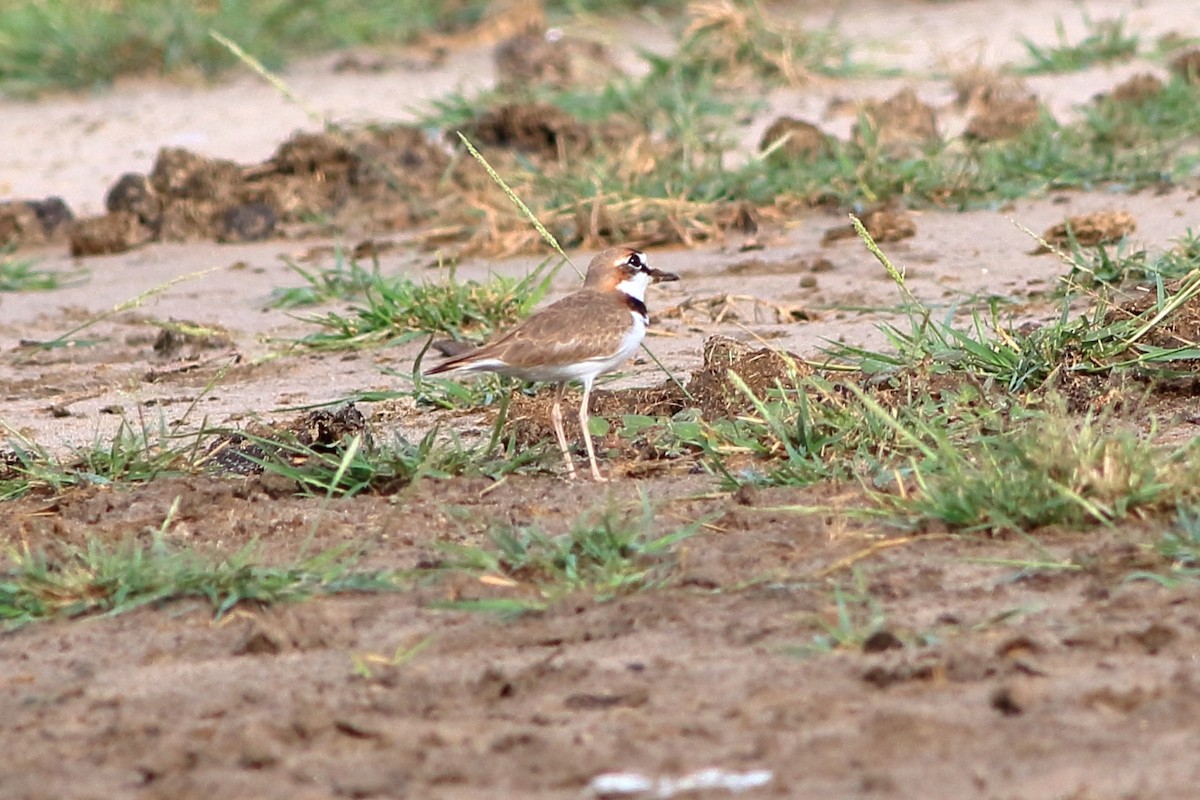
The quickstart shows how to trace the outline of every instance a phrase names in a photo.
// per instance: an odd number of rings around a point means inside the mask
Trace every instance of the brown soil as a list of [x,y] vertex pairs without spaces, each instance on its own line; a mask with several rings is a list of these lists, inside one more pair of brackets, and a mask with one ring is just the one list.
[[1047,243],[1039,246],[1035,253],[1045,253],[1052,252],[1051,247],[1061,248],[1070,246],[1072,240],[1080,246],[1091,247],[1117,242],[1135,231],[1137,226],[1135,216],[1125,211],[1114,211],[1074,216],[1045,230],[1040,237]]
[[223,242],[259,241],[285,231],[294,236],[315,231],[310,219],[323,216],[341,228],[365,234],[389,232],[408,227],[420,216],[412,205],[419,197],[426,200],[449,163],[449,155],[428,141],[423,131],[411,126],[398,125],[380,129],[296,135],[279,147],[271,160],[247,167],[223,159],[210,159],[180,148],[163,148],[149,175],[125,174],[106,193],[106,215],[75,220],[68,233],[73,256],[120,253],[151,241],[186,241],[212,239]]
[[1156,76],[1147,72],[1133,76],[1113,89],[1110,96],[1114,101],[1137,105],[1160,93],[1164,87],[1164,83]]
[[[602,603],[578,596],[517,622],[500,623],[480,613],[438,610],[437,601],[522,594],[521,585],[501,590],[466,578],[392,596],[338,598],[270,609],[241,608],[219,623],[190,603],[94,621],[36,626],[1,641],[6,760],[1,774],[8,797],[348,796],[574,797],[600,773],[633,770],[669,778],[707,767],[772,770],[767,796],[852,796],[883,791],[896,796],[953,797],[1005,791],[1019,762],[1021,789],[1051,796],[1183,796],[1196,779],[1191,739],[1200,696],[1191,655],[1200,644],[1195,586],[1173,590],[1121,580],[1130,571],[1163,566],[1136,546],[1139,531],[1043,534],[1040,545],[1085,567],[1065,572],[978,565],[978,560],[1047,560],[1022,541],[986,543],[963,537],[907,539],[847,524],[836,511],[846,498],[783,490],[748,492],[722,500],[689,500],[707,480],[658,477],[652,491],[665,508],[657,523],[662,531],[703,514],[718,515],[686,548],[667,587]],[[168,541],[229,550],[255,539],[267,557],[285,557],[319,525],[312,548],[356,541],[366,566],[414,566],[437,561],[436,541],[476,542],[486,525],[504,519],[563,531],[581,507],[638,502],[636,481],[609,488],[516,478],[494,489],[466,480],[416,487],[397,503],[370,498],[331,505],[289,498],[253,482],[188,478],[126,490],[88,489],[56,499],[50,519],[44,501],[5,504],[4,529],[12,542],[80,542],[158,528],[178,499]],[[833,588],[840,586],[860,629],[876,633],[822,655],[824,637],[839,623]],[[1154,740],[1155,768],[1126,761],[1129,740],[1150,735]],[[423,645],[411,659],[391,666],[393,652]],[[828,505],[820,516],[776,509]]]
[[898,157],[918,155],[923,148],[939,139],[936,113],[932,107],[920,100],[913,89],[906,88],[884,101],[869,101],[862,108],[864,124],[855,124],[852,136],[853,140],[863,147],[877,148]]
[[[916,235],[917,231],[916,224],[912,214],[902,209],[892,208],[878,208],[861,215],[860,220],[868,233],[876,243],[887,243],[899,241]],[[856,239],[858,235],[853,224],[847,223],[826,230],[822,239],[823,245],[846,239]]]
[[[355,53],[297,66],[289,81],[349,133],[315,133],[305,114],[253,79],[200,88],[132,81],[95,96],[0,103],[10,144],[0,191],[39,201],[0,203],[0,241],[20,240],[45,268],[82,279],[52,293],[0,294],[0,425],[5,441],[34,441],[61,455],[130,429],[187,437],[219,425],[195,451],[212,471],[132,485],[91,485],[0,502],[1,552],[40,554],[57,570],[90,543],[192,550],[216,560],[249,547],[260,562],[283,565],[338,547],[360,568],[413,571],[397,593],[345,595],[270,607],[244,602],[219,620],[205,601],[175,601],[122,615],[44,622],[0,634],[0,798],[580,798],[605,773],[636,772],[653,781],[767,770],[766,783],[740,797],[1045,798],[1171,800],[1194,795],[1200,782],[1195,721],[1200,711],[1200,585],[1177,574],[1155,548],[1172,518],[999,537],[910,531],[857,514],[873,484],[723,491],[700,453],[669,453],[621,430],[627,413],[736,418],[753,410],[730,370],[757,393],[805,374],[826,342],[883,348],[880,324],[904,325],[893,282],[855,239],[825,234],[846,222],[843,212],[714,203],[703,225],[681,221],[675,200],[641,218],[604,199],[546,212],[549,225],[587,250],[620,236],[640,241],[656,265],[682,277],[651,292],[652,349],[687,392],[642,358],[594,395],[593,411],[613,428],[597,442],[609,484],[563,481],[547,424],[550,394],[512,397],[507,431],[547,466],[541,474],[420,481],[346,499],[300,498],[294,482],[258,473],[256,460],[326,452],[349,436],[420,438],[436,426],[469,439],[490,434],[489,415],[419,408],[408,398],[334,406],[350,394],[403,389],[421,342],[356,353],[311,353],[285,344],[315,330],[304,315],[263,309],[272,290],[301,282],[290,265],[327,269],[337,248],[378,259],[381,271],[441,281],[443,254],[413,247],[418,243],[509,253],[535,250],[539,237],[457,222],[454,214],[484,218],[506,200],[456,145],[411,127],[410,105],[490,82],[494,64],[510,84],[584,82],[600,69],[637,70],[634,46],[666,53],[663,35],[643,20],[587,23],[565,33],[604,43],[555,47],[536,2],[497,3],[489,28],[425,42],[419,67],[385,54],[378,69],[354,69]],[[1027,234],[1070,219],[1074,233],[1161,250],[1182,235],[1198,200],[1190,188],[1122,196],[1117,214],[1111,192],[1061,193],[963,213],[874,209],[861,216],[921,300],[970,313],[980,298],[1004,300],[1014,326],[1053,319],[1061,265],[1030,255]],[[859,137],[915,157],[932,137],[955,135],[1008,97],[1011,117],[1035,114],[1023,90],[978,80],[954,103],[943,80],[905,89],[899,81],[804,76],[809,82],[770,94],[745,126],[745,157],[793,132],[771,158],[817,158],[830,137],[849,138],[861,108],[872,130]],[[663,585],[601,598],[578,592],[512,621],[452,603],[534,598],[539,590],[529,577],[448,571],[454,545],[489,547],[496,526],[536,526],[553,535],[604,511],[635,520],[649,501],[658,535],[697,526],[671,557],[652,564]],[[804,30],[821,31],[843,12],[880,62],[921,74],[960,74],[964,57],[997,66],[1024,58],[1021,36],[1053,46],[1057,17],[1072,42],[1088,34],[1088,22],[1052,0],[797,6]],[[571,148],[622,143],[635,163],[651,163],[660,151],[645,130],[592,128],[524,100],[477,116],[493,164],[533,158],[549,177]],[[1079,408],[1105,413],[1143,391],[1151,399],[1120,407],[1130,422],[1179,441],[1195,435],[1195,389],[1185,382],[1128,392],[1099,381],[1061,387]],[[1163,66],[1143,62],[1029,81],[1041,113],[1066,114],[1103,88],[1132,103],[1153,84],[1128,80]],[[1195,13],[1189,0],[1095,1],[1093,19],[1127,17],[1143,42],[1156,40]],[[860,379],[879,403],[952,389],[957,375]],[[1165,348],[1200,341],[1200,314],[1189,304],[1145,341]],[[458,279],[524,274],[538,258],[458,262]],[[477,208],[444,191],[447,180],[482,198]],[[564,268],[551,290],[558,295],[578,285]],[[21,462],[0,448],[0,480]],[[0,560],[0,594],[7,590],[12,556]],[[702,788],[683,797],[728,797]]]
[[818,127],[808,122],[785,116],[778,119],[771,124],[763,135],[758,148],[763,151],[773,148],[772,157],[777,160],[790,160],[813,161],[830,152],[830,139]]
[[607,48],[602,43],[564,34],[560,31],[549,31],[542,27],[536,27],[520,33],[498,44],[494,52],[497,87],[503,91],[520,93],[537,86],[561,88],[584,85],[602,85],[619,76],[622,72],[613,62]]
[[1200,49],[1193,48],[1174,56],[1170,62],[1171,70],[1185,79],[1190,83],[1200,83]]

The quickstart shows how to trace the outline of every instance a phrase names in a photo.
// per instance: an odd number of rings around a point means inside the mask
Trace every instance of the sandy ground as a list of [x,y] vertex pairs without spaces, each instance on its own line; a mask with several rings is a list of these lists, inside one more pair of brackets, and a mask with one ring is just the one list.
[[[633,508],[643,487],[664,503],[656,523],[664,531],[710,514],[714,522],[686,546],[669,587],[605,603],[575,600],[514,623],[436,608],[436,600],[480,595],[478,585],[428,586],[400,595],[325,600],[266,610],[244,609],[215,624],[206,611],[183,604],[114,618],[34,626],[0,638],[1,797],[578,797],[598,774],[634,770],[658,779],[706,768],[770,773],[747,797],[1183,798],[1199,786],[1200,590],[1124,580],[1143,563],[1149,529],[1049,533],[1040,552],[1028,542],[933,536],[904,541],[830,515],[781,511],[780,507],[843,504],[840,487],[714,497],[708,476],[679,475],[602,487],[569,485],[553,477],[515,478],[493,491],[481,480],[421,484],[396,496],[330,504],[274,495],[269,486],[198,477],[0,505],[0,529],[7,544],[49,547],[94,536],[116,542],[162,525],[177,497],[172,540],[224,551],[258,539],[267,558],[289,560],[312,530],[311,548],[358,542],[370,566],[410,567],[436,556],[435,541],[479,542],[493,521],[535,522],[562,532],[581,508]],[[263,310],[272,289],[300,283],[285,261],[319,253],[307,268],[330,263],[329,241],[275,241],[253,245],[155,244],[121,255],[72,260],[58,250],[42,252],[40,266],[83,277],[56,292],[0,295],[0,424],[55,450],[106,438],[124,419],[181,429],[288,416],[297,405],[332,401],[356,391],[402,389],[418,344],[344,356],[287,351],[279,343],[313,331],[302,313]],[[699,365],[701,342],[713,332],[760,339],[816,360],[825,341],[878,345],[898,299],[896,288],[856,240],[822,245],[822,234],[845,218],[812,210],[749,252],[738,238],[696,250],[652,250],[652,264],[682,276],[649,297],[656,324],[648,346],[671,369],[685,374]],[[0,167],[0,197],[62,196],[79,213],[102,211],[104,191],[124,171],[146,171],[160,146],[175,145],[245,162],[263,159],[290,133],[319,124],[254,76],[236,76],[211,87],[132,80],[94,95],[0,102],[6,157]],[[1071,192],[968,213],[916,212],[917,236],[886,246],[917,296],[948,308],[1001,297],[1017,321],[1047,317],[1045,293],[1065,270],[1018,226],[1040,231],[1069,214],[1125,209],[1138,220],[1134,243],[1161,250],[1198,222],[1195,194],[1180,188],[1166,193]],[[950,102],[942,75],[956,68],[1021,59],[1020,37],[1052,44],[1056,16],[1076,40],[1086,19],[1123,18],[1146,41],[1166,33],[1200,34],[1200,5],[1166,0],[1137,3],[969,2],[849,2],[833,12],[798,2],[783,11],[811,24],[851,29],[872,61],[930,75],[917,89],[932,104]],[[414,68],[403,54],[383,54],[381,72],[335,72],[336,57],[297,64],[284,77],[320,116],[342,122],[411,119],[414,107],[457,88],[468,91],[492,80],[489,52],[468,47],[437,66]],[[836,621],[833,586],[862,597],[857,613],[882,615],[898,649],[815,653],[808,647]],[[751,143],[781,110],[824,116],[831,99],[890,95],[903,81],[837,81],[775,93],[744,132]],[[1148,65],[1136,63],[1029,82],[1058,114]],[[185,319],[228,332],[228,343],[186,362],[154,353],[159,320]],[[663,49],[665,33],[629,20],[587,24],[628,64],[637,46]],[[49,340],[154,288],[162,290],[85,329],[91,345],[37,353],[18,346],[22,340]],[[382,254],[381,268],[440,280],[434,255],[402,247]],[[352,654],[391,652],[428,641],[412,662],[356,675]],[[525,273],[537,258],[460,264],[459,278]],[[663,376],[641,357],[614,384],[649,385]],[[1034,571],[1002,562],[1071,557],[1085,569]],[[413,437],[443,418],[425,413],[386,422]],[[679,305],[728,296],[732,311],[720,319]],[[831,115],[828,130],[845,135],[853,119]],[[562,269],[554,291],[570,292],[577,278]],[[858,554],[857,574],[838,564]]]

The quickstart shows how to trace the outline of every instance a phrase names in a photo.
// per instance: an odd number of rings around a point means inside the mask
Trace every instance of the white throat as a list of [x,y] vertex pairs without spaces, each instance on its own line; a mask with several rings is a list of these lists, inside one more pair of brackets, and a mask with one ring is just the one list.
[[651,280],[651,276],[645,272],[638,271],[628,278],[618,283],[616,289],[637,300],[644,303],[646,290]]

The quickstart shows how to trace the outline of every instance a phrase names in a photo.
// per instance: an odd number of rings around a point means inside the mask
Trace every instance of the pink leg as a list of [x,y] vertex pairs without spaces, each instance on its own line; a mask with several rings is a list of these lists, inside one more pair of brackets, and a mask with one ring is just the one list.
[[566,383],[560,383],[557,388],[551,412],[551,417],[557,441],[565,463],[568,479],[574,479],[576,475],[574,465],[569,450],[563,425],[563,419],[561,405],[561,400],[566,387]]
[[594,448],[589,427],[589,403],[591,387],[591,381],[586,379],[583,383],[583,390],[581,403],[579,411],[579,419],[587,452],[592,475],[595,481],[602,482],[607,481],[601,474],[595,457]]

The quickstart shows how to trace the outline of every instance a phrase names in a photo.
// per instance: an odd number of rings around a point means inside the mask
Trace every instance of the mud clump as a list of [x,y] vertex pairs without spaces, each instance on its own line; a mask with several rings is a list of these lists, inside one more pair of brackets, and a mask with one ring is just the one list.
[[215,325],[202,325],[188,320],[171,320],[162,327],[152,346],[153,352],[160,358],[177,358],[196,359],[201,352],[211,350],[228,350],[234,347],[233,337],[223,327]]
[[352,403],[333,411],[318,409],[301,415],[284,424],[275,426],[253,426],[246,431],[220,434],[210,443],[198,460],[198,465],[210,467],[215,471],[245,475],[256,475],[265,472],[264,463],[283,462],[299,468],[315,455],[335,452],[354,436],[361,436],[368,447],[371,440],[366,418]]
[[759,143],[760,153],[775,147],[771,154],[772,161],[783,163],[795,161],[811,163],[829,155],[833,148],[833,139],[813,124],[790,117],[785,116],[777,119],[765,131]]
[[787,388],[795,387],[800,379],[811,375],[813,370],[796,355],[769,348],[755,348],[744,342],[720,335],[714,335],[705,342],[703,350],[703,367],[693,374],[687,386],[687,392],[693,399],[692,404],[706,420],[728,418],[752,411],[755,403],[730,377],[731,372],[737,375],[754,397],[762,399],[772,390],[780,386]]
[[1000,141],[1016,138],[1032,127],[1041,117],[1042,110],[1041,105],[1036,96],[1030,94],[1022,96],[1008,96],[1002,95],[990,98],[983,106],[969,121],[963,135],[965,139],[981,142]]
[[[779,386],[792,389],[803,378],[812,374],[812,369],[793,354],[766,348],[755,348],[745,343],[725,336],[715,335],[706,341],[703,352],[703,364],[691,377],[685,387],[668,380],[655,387],[593,392],[590,412],[593,416],[616,420],[629,416],[668,418],[692,409],[708,422],[754,411],[754,402],[729,374],[734,373],[756,398],[762,399]],[[533,444],[554,436],[550,416],[554,393],[547,391],[532,397],[517,393],[512,397],[506,428],[522,445]],[[636,460],[661,458],[664,454],[644,438],[622,441],[619,425],[613,425],[611,431],[599,444],[606,449],[616,449],[626,457]],[[577,415],[570,413],[570,406],[579,400],[565,399],[564,424],[569,439],[577,439],[581,436]]]
[[495,47],[494,54],[498,88],[503,92],[514,93],[523,92],[533,87],[545,87],[561,89],[577,86],[590,86],[601,85],[620,75],[620,71],[613,62],[606,47],[601,43],[566,35],[560,31],[539,26],[534,26],[503,41]]
[[75,257],[80,257],[121,253],[154,239],[154,232],[142,223],[136,214],[122,211],[98,217],[83,218],[74,222],[70,229],[70,254]]
[[565,111],[547,103],[509,103],[486,111],[463,129],[464,134],[473,144],[511,149],[552,160],[558,159],[569,153],[579,153],[591,148],[593,137],[585,126]]
[[1169,67],[1172,72],[1189,84],[1194,85],[1200,84],[1200,48],[1192,48],[1173,57],[1169,63]]
[[971,115],[963,134],[966,140],[981,142],[1005,140],[1018,137],[1035,124],[1042,115],[1042,107],[1036,95],[1028,91],[1022,82],[986,69],[979,68],[966,71],[952,79],[956,92],[956,103]]
[[38,200],[15,200],[0,203],[0,247],[13,246],[35,246],[60,241],[75,216],[60,197],[49,197]]
[[1030,254],[1036,255],[1052,252],[1052,248],[1070,246],[1072,241],[1082,247],[1093,247],[1105,244],[1115,243],[1136,230],[1136,221],[1132,214],[1124,211],[1115,211],[1072,216],[1063,222],[1050,227],[1040,236],[1046,243],[1041,245]]
[[1142,73],[1131,77],[1114,88],[1110,94],[1101,98],[1106,97],[1116,102],[1137,106],[1142,104],[1162,93],[1165,84],[1154,74]]
[[932,107],[922,102],[911,88],[906,88],[884,101],[868,101],[862,109],[863,122],[856,123],[852,130],[852,142],[864,149],[876,147],[894,157],[916,156],[930,146],[940,141],[936,114]]
[[[884,207],[870,211],[861,216],[860,220],[870,236],[877,243],[886,243],[898,241],[915,236],[917,230],[915,222],[911,214],[904,210]],[[853,239],[858,235],[852,223],[828,228],[822,236],[822,244],[827,245],[843,239]]]
[[244,166],[228,160],[212,159],[181,148],[162,148],[149,175],[123,174],[106,195],[106,215],[81,220],[71,227],[71,251],[78,256],[120,252],[150,241],[215,240],[225,242],[259,241],[273,236],[314,234],[312,218],[328,218],[336,227],[367,232],[392,231],[409,227],[417,221],[417,199],[431,195],[450,161],[449,153],[415,127],[400,125],[349,132],[298,133],[282,144],[271,158],[261,164]]

